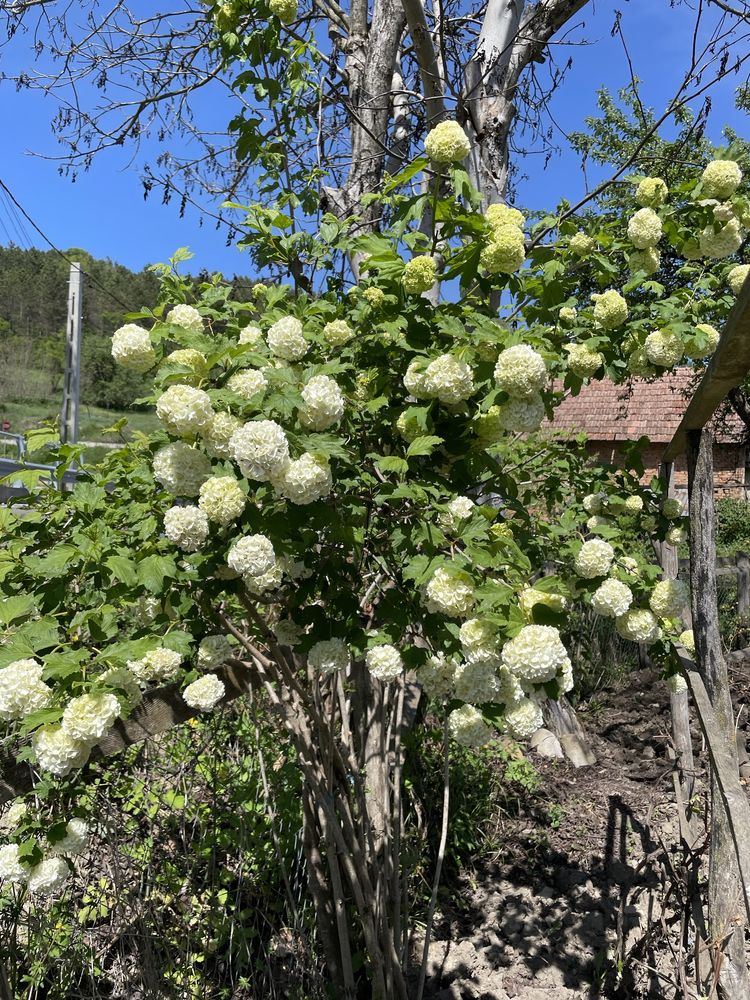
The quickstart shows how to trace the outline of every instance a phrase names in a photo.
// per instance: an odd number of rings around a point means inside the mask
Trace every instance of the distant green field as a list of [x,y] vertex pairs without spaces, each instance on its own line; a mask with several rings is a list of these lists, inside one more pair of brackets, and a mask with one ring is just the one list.
[[[85,441],[115,442],[119,440],[118,435],[104,434],[104,429],[111,426],[124,416],[128,419],[128,427],[122,432],[127,436],[128,430],[148,433],[157,427],[158,421],[153,411],[142,412],[107,410],[96,407],[82,405],[80,410],[79,425],[79,439]],[[11,432],[21,434],[42,424],[59,420],[60,404],[57,399],[48,403],[39,401],[29,402],[0,402],[0,421],[7,420],[11,423]]]

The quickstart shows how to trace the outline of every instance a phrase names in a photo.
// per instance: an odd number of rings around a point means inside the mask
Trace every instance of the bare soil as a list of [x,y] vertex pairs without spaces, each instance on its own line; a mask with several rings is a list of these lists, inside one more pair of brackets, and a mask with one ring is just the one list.
[[[531,756],[544,781],[548,812],[560,822],[542,827],[528,814],[502,818],[502,846],[497,856],[463,873],[442,902],[431,947],[427,995],[442,1000],[574,1000],[602,997],[614,1000],[698,998],[704,990],[696,985],[695,962],[696,941],[689,916],[692,897],[701,908],[700,892],[707,845],[703,820],[698,843],[689,848],[680,838],[673,782],[668,691],[656,672],[644,669],[627,677],[627,687],[601,692],[578,712],[598,759],[595,766],[575,769],[568,762]],[[750,696],[750,664],[739,659],[730,665],[740,728],[744,728]],[[699,817],[706,815],[705,754],[697,727],[693,739],[698,770],[695,809]],[[701,961],[707,971],[710,958],[704,952]]]

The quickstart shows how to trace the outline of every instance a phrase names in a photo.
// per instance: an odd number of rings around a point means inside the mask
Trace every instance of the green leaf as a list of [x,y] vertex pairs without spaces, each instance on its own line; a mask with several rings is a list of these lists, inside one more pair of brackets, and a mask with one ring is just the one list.
[[177,571],[175,560],[171,557],[152,554],[137,563],[137,580],[148,590],[156,594],[161,593],[165,578],[173,578]]
[[408,471],[408,462],[404,459],[394,456],[382,456],[377,458],[375,463],[380,470],[385,473],[389,472],[404,473]]
[[5,598],[0,602],[0,623],[7,625],[18,619],[28,617],[35,609],[35,602],[33,597],[27,593],[22,595],[16,595]]
[[62,718],[63,712],[62,706],[56,706],[37,711],[25,717],[20,726],[21,735],[25,736],[39,727],[56,723]]
[[112,555],[105,560],[105,564],[112,572],[113,577],[127,586],[132,587],[136,586],[138,579],[137,565],[133,559],[120,555]]
[[62,679],[80,671],[81,663],[89,657],[89,650],[79,649],[52,653],[44,657],[44,664],[43,679],[57,678]]
[[412,441],[407,450],[407,457],[424,456],[430,455],[435,448],[445,440],[439,436],[431,435],[424,435],[416,438]]

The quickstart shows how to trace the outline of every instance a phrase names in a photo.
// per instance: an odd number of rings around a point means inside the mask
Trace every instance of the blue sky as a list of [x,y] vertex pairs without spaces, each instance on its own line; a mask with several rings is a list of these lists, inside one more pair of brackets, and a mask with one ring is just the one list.
[[[166,259],[177,246],[189,245],[196,256],[190,267],[246,274],[247,259],[226,243],[226,229],[215,230],[213,220],[206,218],[201,226],[198,212],[189,206],[184,218],[179,218],[177,205],[163,206],[158,193],[144,202],[137,161],[131,162],[131,150],[111,150],[96,158],[89,172],[79,174],[75,183],[59,175],[57,163],[30,154],[56,155],[59,151],[49,125],[56,109],[52,99],[35,92],[16,92],[11,83],[0,83],[0,107],[5,137],[0,176],[28,212],[59,248],[81,246],[97,257],[108,257],[136,269],[150,262]],[[553,118],[564,132],[581,128],[587,115],[595,112],[596,89],[604,84],[614,91],[628,82],[630,76],[620,40],[610,37],[615,8],[622,10],[622,23],[636,74],[641,78],[643,102],[660,110],[674,90],[690,46],[693,18],[687,5],[670,7],[669,0],[620,0],[616,3],[597,1],[584,8],[577,21],[586,25],[574,37],[585,37],[591,44],[558,49],[559,62],[572,53],[575,65],[552,101]],[[521,202],[552,207],[563,195],[573,202],[586,191],[577,157],[563,151],[544,168],[543,156],[526,156],[521,168],[529,177],[518,188]],[[732,76],[711,90],[713,104],[709,137],[720,143],[722,124],[728,123],[747,136],[747,117],[734,109],[734,91],[738,81]],[[21,66],[29,65],[28,39],[18,35],[10,47],[0,50],[0,69],[9,74]],[[9,236],[19,242],[0,199],[0,242],[7,242]],[[225,124],[228,109],[218,106],[215,110],[217,124]],[[30,231],[33,244],[44,247],[43,241]],[[589,173],[589,182],[596,182],[596,172]],[[147,145],[141,159],[154,150]],[[564,147],[565,139],[560,133],[556,137]]]

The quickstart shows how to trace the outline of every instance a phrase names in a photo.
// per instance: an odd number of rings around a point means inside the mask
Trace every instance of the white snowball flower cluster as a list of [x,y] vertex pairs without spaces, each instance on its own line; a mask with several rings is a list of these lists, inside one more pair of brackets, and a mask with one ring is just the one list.
[[269,481],[283,474],[289,463],[289,444],[283,428],[274,420],[259,420],[246,423],[232,434],[229,443],[229,450],[244,476],[259,481]]
[[669,676],[665,679],[668,690],[673,693],[679,693],[688,689],[687,683],[682,674],[677,673]]
[[331,638],[333,639],[318,641],[312,646],[308,654],[308,662],[311,667],[324,675],[328,675],[340,670],[346,670],[350,662],[350,654],[348,646],[341,638]]
[[0,720],[8,721],[23,718],[47,706],[52,696],[52,691],[42,680],[43,666],[34,659],[24,658],[12,662],[0,670]]
[[265,391],[268,385],[267,380],[261,371],[250,368],[236,372],[227,380],[226,388],[240,396],[244,399],[249,401],[255,397],[260,397]]
[[698,360],[712,355],[718,345],[720,338],[719,332],[711,324],[697,324],[695,328],[696,332],[702,334],[703,346],[699,346],[698,339],[694,336],[689,336],[685,339],[684,346],[684,352],[687,357],[691,359]]
[[566,609],[568,603],[565,597],[561,595],[540,590],[533,587],[524,587],[519,596],[518,600],[519,606],[526,619],[530,621],[532,617],[533,607],[538,604],[544,605],[554,611],[561,612]]
[[403,379],[403,383],[408,392],[417,399],[423,399],[428,398],[428,394],[423,364],[422,360],[416,359],[409,363]]
[[0,847],[0,881],[7,882],[11,884],[22,884],[26,882],[28,875],[28,868],[20,861],[19,850],[19,844],[11,843]]
[[610,289],[602,293],[594,293],[591,297],[595,304],[593,312],[594,318],[605,330],[612,330],[618,328],[627,320],[629,313],[628,305],[624,297],[614,289]]
[[365,663],[372,676],[384,683],[388,683],[398,677],[403,671],[404,663],[400,653],[393,645],[383,644],[369,648],[365,656]]
[[240,345],[251,346],[257,346],[262,344],[262,332],[260,328],[254,325],[248,325],[239,332],[238,342]]
[[726,279],[729,287],[733,294],[738,295],[742,289],[750,273],[750,264],[735,265],[728,273]]
[[595,515],[601,514],[603,509],[602,502],[602,494],[587,494],[582,501],[582,505],[585,511],[590,514]]
[[438,520],[441,527],[446,531],[456,531],[459,527],[461,522],[471,517],[474,511],[475,505],[471,498],[464,496],[457,496],[447,506],[447,511],[442,513],[438,516]]
[[494,375],[498,387],[508,393],[512,398],[527,399],[536,395],[545,385],[547,378],[546,365],[541,355],[528,345],[520,344],[506,349],[500,353],[495,366]]
[[511,433],[530,433],[539,429],[546,415],[543,399],[538,393],[528,398],[511,398],[497,407],[494,415],[499,429]]
[[504,721],[510,735],[517,740],[528,739],[535,732],[542,727],[544,723],[542,711],[538,703],[530,698],[525,698],[506,713]]
[[449,713],[448,722],[450,735],[457,743],[470,748],[478,748],[490,742],[493,737],[493,732],[484,721],[480,712],[474,706],[467,704]]
[[203,453],[184,442],[173,442],[159,450],[153,458],[153,476],[166,490],[178,496],[193,496],[198,494],[201,485],[211,474],[211,463]]
[[474,590],[472,578],[465,572],[441,567],[436,570],[426,586],[426,608],[431,613],[440,613],[449,617],[462,618],[468,614],[474,603]]
[[577,575],[585,579],[593,579],[608,574],[614,558],[614,550],[609,543],[601,539],[592,539],[584,542],[574,560],[574,568]]
[[157,683],[174,679],[178,675],[182,662],[182,656],[177,652],[168,648],[162,647],[148,651],[140,660],[131,661],[127,663],[128,668],[141,683],[153,682]]
[[327,342],[332,347],[339,347],[346,343],[354,336],[354,332],[348,323],[343,320],[334,320],[327,323],[323,328],[323,336]]
[[661,265],[661,256],[658,250],[654,247],[648,247],[642,250],[638,250],[629,255],[628,260],[628,266],[631,273],[643,272],[647,276],[657,273]]
[[662,632],[657,619],[649,609],[632,608],[616,619],[616,630],[621,637],[629,641],[640,642],[650,646],[661,638]]
[[633,593],[627,585],[615,579],[606,579],[597,589],[591,597],[591,606],[596,614],[609,618],[617,618],[629,610],[633,600]]
[[574,254],[581,257],[585,257],[594,252],[597,248],[597,244],[595,239],[587,235],[585,232],[579,231],[570,239],[569,248]]
[[459,631],[459,638],[464,656],[468,662],[477,661],[496,660],[498,665],[500,661],[498,656],[499,642],[496,629],[490,622],[479,619],[469,619],[462,624]]
[[72,819],[67,823],[65,836],[50,846],[50,854],[57,855],[77,856],[83,854],[88,845],[89,825],[85,820],[77,817]]
[[304,426],[308,427],[315,431],[323,432],[339,422],[343,416],[345,405],[344,398],[340,388],[334,379],[326,375],[316,375],[309,380],[301,392],[304,405],[299,412],[300,420]]
[[91,747],[89,743],[76,740],[57,725],[42,726],[35,731],[32,737],[32,745],[39,768],[48,771],[57,777],[65,776],[74,768],[82,767],[88,759]]
[[227,556],[227,562],[230,567],[241,576],[259,576],[269,571],[276,563],[276,556],[272,542],[263,534],[254,534],[242,537],[232,544]]
[[191,707],[203,711],[211,711],[225,695],[225,686],[222,680],[213,673],[207,673],[187,686],[182,693],[183,700]]
[[739,223],[736,219],[732,219],[717,230],[713,225],[706,227],[699,236],[699,248],[701,256],[717,259],[722,259],[735,253],[742,244],[743,236]]
[[502,650],[502,661],[505,667],[521,681],[527,684],[539,684],[553,679],[568,659],[567,651],[561,640],[557,628],[545,625],[528,625],[523,627],[516,637],[505,644]]
[[526,259],[525,240],[523,231],[516,225],[512,223],[493,227],[491,241],[483,248],[480,254],[480,265],[490,274],[511,274],[517,272],[523,265]]
[[195,552],[202,548],[209,536],[209,523],[205,512],[197,506],[191,505],[184,506],[174,506],[167,510],[164,516],[164,531],[166,536],[172,543],[185,552]]
[[633,245],[640,250],[657,245],[662,236],[662,223],[658,214],[649,207],[643,207],[634,214],[629,221],[627,229],[628,238]]
[[237,520],[242,514],[246,506],[247,498],[239,482],[231,476],[220,476],[207,479],[201,486],[199,494],[199,507],[209,521],[225,526]]
[[286,316],[274,323],[270,328],[267,335],[267,342],[272,354],[287,361],[298,361],[307,354],[310,345],[304,336],[302,324],[299,320],[291,316]]
[[637,494],[632,494],[625,499],[624,508],[628,513],[639,513],[643,510],[644,504],[642,497]]
[[200,333],[203,331],[203,318],[197,309],[187,304],[178,304],[172,308],[166,317],[166,322],[179,326],[191,332]]
[[653,332],[647,336],[644,345],[645,354],[651,363],[663,368],[671,368],[679,362],[683,354],[683,343],[680,337],[666,329]]
[[607,526],[611,524],[610,518],[600,515],[592,515],[586,522],[586,526],[589,531],[594,531],[595,529]]
[[420,255],[412,258],[405,265],[401,280],[404,291],[408,294],[421,294],[431,289],[437,279],[437,266],[435,260],[429,255]]
[[64,859],[53,855],[29,870],[27,884],[29,892],[40,895],[47,896],[55,895],[62,890],[70,875],[70,869]]
[[116,363],[132,371],[143,374],[155,365],[157,359],[151,341],[149,332],[136,324],[126,324],[116,330],[111,339],[111,354]]
[[674,546],[678,546],[684,543],[687,539],[687,532],[682,526],[676,525],[669,528],[665,535],[665,542],[670,545]]
[[682,502],[678,499],[673,497],[665,499],[662,505],[662,512],[664,516],[670,520],[673,520],[681,517],[683,512]]
[[680,633],[678,640],[690,654],[695,654],[695,639],[693,629],[687,629]]
[[483,704],[498,700],[501,690],[501,682],[495,671],[492,661],[476,660],[459,664],[455,670],[454,681],[456,698],[472,704]]
[[599,352],[592,350],[584,344],[570,344],[565,348],[569,356],[569,367],[572,372],[582,378],[590,378],[601,368],[604,363],[604,356]]
[[419,669],[417,673],[418,680],[428,697],[437,701],[443,701],[452,697],[456,664],[455,660],[446,658],[444,654],[440,653],[430,656],[427,660]]
[[501,666],[497,673],[500,685],[500,688],[495,700],[504,704],[508,709],[518,704],[527,697],[520,680],[505,667]]
[[644,348],[638,348],[630,354],[627,360],[628,369],[630,373],[637,376],[646,377],[656,374],[656,370],[650,362],[647,356]]
[[0,829],[7,830],[15,830],[28,812],[28,808],[27,804],[20,800],[14,800],[0,819]]
[[688,604],[690,595],[689,588],[684,581],[673,579],[664,579],[655,585],[649,600],[650,609],[660,618],[676,618],[684,611]]
[[273,480],[273,486],[280,495],[298,505],[306,505],[325,498],[331,492],[333,485],[331,470],[327,462],[305,452],[300,458],[289,463],[286,467],[282,476]]
[[635,199],[638,204],[645,207],[656,208],[660,206],[666,202],[668,194],[668,189],[667,185],[663,179],[656,177],[647,177],[640,181],[635,192]]
[[233,433],[242,426],[242,421],[236,416],[225,411],[220,411],[215,413],[211,426],[203,435],[206,448],[209,454],[217,458],[231,458],[229,443]]
[[278,643],[283,646],[293,647],[300,644],[302,637],[302,629],[290,618],[279,620],[273,628],[274,634]]
[[742,180],[742,171],[738,164],[731,160],[713,160],[705,168],[701,177],[704,196],[708,198],[726,199],[731,197],[736,191]]
[[435,163],[442,164],[460,162],[468,155],[470,148],[469,139],[460,124],[456,121],[448,120],[440,123],[430,130],[425,141],[425,153]]
[[184,436],[202,433],[209,431],[213,422],[214,413],[209,396],[205,391],[186,385],[177,384],[169,387],[158,399],[156,405],[156,413],[168,431],[178,436]]
[[282,24],[290,24],[297,18],[298,12],[298,0],[269,0],[269,8],[270,12],[278,17]]
[[448,354],[444,354],[430,362],[427,366],[424,373],[424,392],[429,396],[435,397],[446,405],[457,405],[470,397],[475,390],[472,369],[467,363]]
[[191,376],[182,375],[184,381],[188,381],[191,385],[201,380],[207,376],[209,370],[206,356],[197,350],[191,349],[180,349],[172,352],[166,357],[165,362],[190,369]]
[[61,725],[63,732],[73,739],[85,743],[95,743],[106,733],[120,715],[121,709],[120,703],[116,695],[105,693],[87,693],[74,698],[66,705],[62,718]]
[[558,315],[559,321],[564,325],[569,326],[573,324],[577,318],[577,309],[574,307],[568,306],[564,306],[560,308]]
[[213,670],[221,666],[234,652],[233,647],[226,635],[216,634],[204,638],[199,645],[196,662],[198,667],[203,671]]
[[484,217],[488,224],[493,228],[497,228],[507,225],[513,225],[522,230],[524,228],[526,220],[522,212],[515,208],[502,203],[494,203],[489,206],[486,211]]
[[283,579],[283,568],[281,562],[278,562],[264,573],[257,576],[247,576],[243,578],[243,582],[247,590],[252,594],[259,595],[271,590],[278,588],[281,584]]

